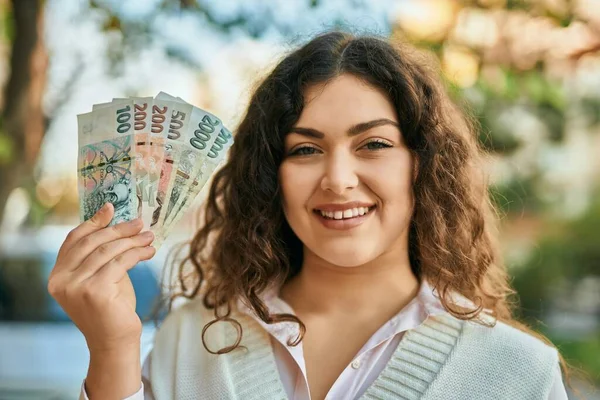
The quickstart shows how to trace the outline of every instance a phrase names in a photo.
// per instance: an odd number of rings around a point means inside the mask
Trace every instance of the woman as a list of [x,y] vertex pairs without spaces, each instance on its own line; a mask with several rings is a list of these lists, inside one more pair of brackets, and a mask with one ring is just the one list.
[[125,271],[153,255],[151,234],[139,233],[142,225],[136,221],[105,229],[113,213],[110,205],[69,234],[62,248],[48,287],[85,335],[90,351],[90,365],[81,398],[120,399],[220,398],[259,399],[566,399],[560,366],[567,372],[565,361],[548,341],[514,321],[507,298],[512,292],[494,240],[492,210],[479,163],[481,154],[472,125],[452,104],[423,60],[406,47],[394,46],[384,39],[333,32],[318,36],[283,59],[254,92],[226,164],[214,177],[204,211],[204,225],[191,242],[191,251],[179,270],[180,292],[175,296],[191,299],[170,312],[157,333],[153,350],[144,364],[142,385],[139,359],[141,323],[134,312],[135,297]]

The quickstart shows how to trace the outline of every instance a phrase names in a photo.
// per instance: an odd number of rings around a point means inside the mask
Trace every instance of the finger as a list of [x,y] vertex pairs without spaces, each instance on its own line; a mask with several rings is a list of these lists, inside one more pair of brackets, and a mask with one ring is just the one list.
[[72,276],[72,280],[81,282],[93,275],[103,266],[118,256],[134,248],[148,246],[154,238],[154,233],[147,231],[132,237],[123,238],[102,244],[84,259],[80,266]]
[[105,203],[89,220],[85,221],[69,232],[64,242],[59,251],[59,256],[67,252],[82,238],[107,226],[112,219],[114,211],[114,206],[110,203]]
[[110,247],[109,243],[122,238],[129,238],[139,233],[143,227],[143,222],[139,217],[133,220],[108,227],[92,233],[80,239],[74,247],[65,255],[67,262],[69,271],[73,271],[77,269],[89,255],[100,247],[106,244]]
[[137,265],[141,261],[147,260],[153,257],[156,251],[151,245],[146,247],[137,247],[129,250],[114,258],[102,267],[100,268],[98,272],[88,279],[94,279],[97,284],[102,285],[118,283],[124,278],[128,271]]

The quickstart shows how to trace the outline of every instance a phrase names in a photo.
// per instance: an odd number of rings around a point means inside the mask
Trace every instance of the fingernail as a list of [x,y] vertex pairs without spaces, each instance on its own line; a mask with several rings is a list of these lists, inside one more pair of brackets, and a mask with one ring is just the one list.
[[99,214],[105,212],[107,209],[107,204],[109,203],[105,203],[97,212]]
[[142,233],[141,232],[141,236],[145,239],[149,239],[154,238],[154,235],[152,231],[146,231]]

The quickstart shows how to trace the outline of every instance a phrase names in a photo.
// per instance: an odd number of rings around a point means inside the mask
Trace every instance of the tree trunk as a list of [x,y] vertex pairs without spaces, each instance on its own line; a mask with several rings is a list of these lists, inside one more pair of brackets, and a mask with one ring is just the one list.
[[42,108],[42,101],[46,80],[46,73],[48,60],[43,39],[43,0],[11,0],[14,32],[10,62],[10,74],[4,92],[4,107],[2,111],[1,129],[0,133],[7,139],[11,150],[9,157],[4,163],[0,162],[0,227],[4,216],[6,200],[13,189],[25,183],[26,180],[31,179],[44,134],[44,116]]

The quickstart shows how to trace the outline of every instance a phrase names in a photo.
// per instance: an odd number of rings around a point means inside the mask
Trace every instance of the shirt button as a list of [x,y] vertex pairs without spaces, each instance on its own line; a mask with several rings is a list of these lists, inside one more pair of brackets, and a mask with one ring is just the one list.
[[357,369],[359,368],[361,364],[359,360],[358,359],[354,360],[351,364],[351,366],[353,369]]

